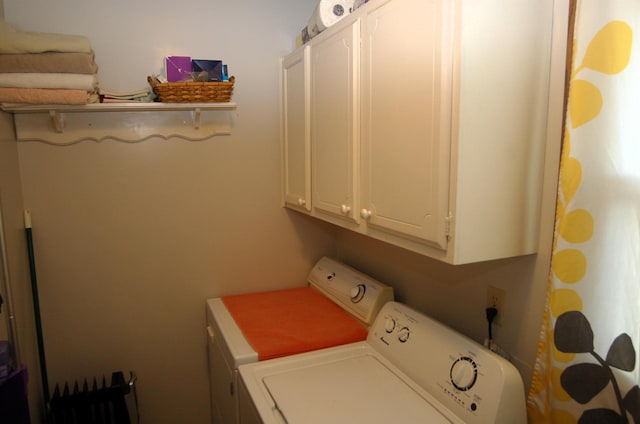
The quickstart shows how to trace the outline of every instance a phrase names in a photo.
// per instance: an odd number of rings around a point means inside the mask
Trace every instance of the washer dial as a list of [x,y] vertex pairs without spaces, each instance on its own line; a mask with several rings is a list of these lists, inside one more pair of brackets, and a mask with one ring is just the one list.
[[385,329],[386,333],[392,333],[396,327],[396,322],[394,318],[392,317],[388,317],[385,322]]
[[361,301],[363,298],[365,294],[366,290],[366,285],[361,283],[353,287],[350,294],[351,296],[351,300],[353,303],[357,303]]
[[404,343],[408,341],[410,336],[410,331],[408,327],[402,327],[398,332],[398,340],[402,343]]
[[450,372],[450,379],[455,388],[461,391],[466,391],[472,388],[476,382],[477,378],[477,365],[471,357],[463,356],[459,358],[452,364]]

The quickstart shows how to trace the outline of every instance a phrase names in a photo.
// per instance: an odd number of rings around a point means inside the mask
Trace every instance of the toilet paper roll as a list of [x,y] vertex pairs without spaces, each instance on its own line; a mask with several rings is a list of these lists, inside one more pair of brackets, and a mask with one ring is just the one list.
[[339,21],[351,12],[355,0],[320,0],[317,6],[307,24],[307,33],[310,39]]

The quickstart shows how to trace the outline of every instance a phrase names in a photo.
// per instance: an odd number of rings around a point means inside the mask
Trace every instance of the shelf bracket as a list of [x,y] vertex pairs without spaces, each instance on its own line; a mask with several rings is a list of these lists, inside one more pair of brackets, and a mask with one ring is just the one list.
[[194,129],[198,130],[200,128],[201,116],[201,109],[197,107],[192,111],[192,116]]
[[64,114],[60,113],[55,110],[50,110],[49,113],[53,127],[57,134],[58,133],[63,133],[65,121],[64,123]]

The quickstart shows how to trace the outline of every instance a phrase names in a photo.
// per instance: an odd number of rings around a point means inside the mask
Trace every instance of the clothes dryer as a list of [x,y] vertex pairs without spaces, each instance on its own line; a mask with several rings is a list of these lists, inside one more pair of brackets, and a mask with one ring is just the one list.
[[282,357],[365,340],[368,334],[368,330],[382,306],[393,299],[393,289],[367,275],[331,258],[322,257],[309,273],[307,286],[297,288],[227,296],[207,300],[207,326],[212,415],[214,424],[233,424],[238,422],[237,388],[238,384],[237,370],[240,365]]

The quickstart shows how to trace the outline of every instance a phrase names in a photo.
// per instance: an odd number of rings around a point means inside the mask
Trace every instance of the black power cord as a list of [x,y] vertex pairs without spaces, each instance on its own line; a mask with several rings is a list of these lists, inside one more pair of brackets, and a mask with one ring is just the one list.
[[497,308],[493,307],[487,307],[486,310],[486,316],[488,323],[488,347],[491,351],[492,345],[492,325],[493,321],[498,313],[498,312]]

